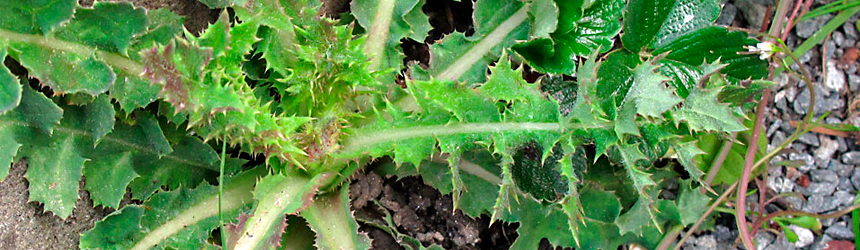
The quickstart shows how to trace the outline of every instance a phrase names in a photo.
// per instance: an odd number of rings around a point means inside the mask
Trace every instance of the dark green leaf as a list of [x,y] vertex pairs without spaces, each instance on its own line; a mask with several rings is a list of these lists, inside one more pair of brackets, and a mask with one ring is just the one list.
[[7,67],[1,63],[6,58],[7,52],[5,46],[0,46],[0,115],[13,109],[18,106],[21,100],[21,96],[22,88],[17,77],[12,74]]
[[88,118],[86,124],[87,129],[93,136],[93,147],[95,148],[101,140],[101,138],[109,133],[113,130],[115,122],[115,113],[114,106],[111,104],[110,99],[107,95],[100,95],[93,103],[85,106],[85,114]]
[[88,177],[86,180],[86,188],[89,192],[92,198],[94,206],[102,205],[106,207],[117,208],[126,192],[126,187],[132,180],[139,176],[132,167],[132,153],[128,151],[126,152],[98,157],[87,163],[84,169],[84,175]]
[[654,48],[659,48],[675,40],[679,37],[692,31],[706,27],[716,20],[720,13],[719,1],[715,0],[633,0],[629,2],[624,20],[624,33],[621,38],[624,47],[631,51],[637,52],[647,47]]
[[40,80],[42,84],[50,87],[55,92],[60,94],[87,93],[94,96],[103,93],[114,85],[116,76],[111,67],[101,60],[93,56],[86,57],[71,53],[57,53],[52,49],[32,44],[25,44],[13,44],[12,48],[17,51],[20,63],[27,68],[32,76]]
[[48,33],[62,22],[71,18],[77,5],[77,1],[73,0],[44,0],[40,1],[26,0],[9,0],[0,2],[0,13],[4,13],[4,17],[0,21],[0,29],[7,29],[15,32],[31,34],[42,33]]
[[621,17],[623,1],[615,0],[599,0],[591,2],[589,6],[584,6],[583,1],[558,1],[559,15],[559,27],[550,35],[551,39],[542,38],[515,45],[512,48],[526,59],[532,67],[539,71],[549,73],[573,75],[577,56],[584,56],[599,47],[605,52],[612,48],[612,39],[621,29],[621,23],[617,20]]
[[88,160],[84,158],[76,151],[74,138],[71,134],[59,133],[53,136],[55,141],[48,145],[36,146],[29,150],[28,165],[28,170],[25,176],[29,183],[30,200],[45,203],[44,209],[51,212],[64,219],[71,215],[78,197],[79,183],[84,163]]
[[101,50],[126,54],[133,36],[146,30],[148,21],[144,8],[134,8],[130,2],[95,2],[92,9],[86,8],[80,8],[76,10],[74,17],[70,22],[60,27],[56,32],[56,36],[61,39],[82,44],[93,46]]
[[23,115],[23,119],[29,124],[39,129],[46,134],[50,134],[53,132],[54,126],[58,125],[63,116],[63,110],[44,95],[27,86],[28,87],[24,87],[21,103],[18,108]]
[[729,32],[725,27],[708,27],[684,35],[656,49],[653,54],[669,53],[665,59],[681,62],[690,65],[701,65],[705,63],[713,63],[718,60],[728,65],[721,69],[721,73],[735,79],[760,79],[765,77],[767,73],[767,62],[759,58],[757,54],[739,53],[748,51],[744,46],[753,46],[758,42],[754,39],[749,38],[747,34],[742,32]]
[[618,50],[608,54],[606,59],[601,63],[597,73],[599,79],[596,85],[597,103],[599,103],[605,112],[614,116],[616,105],[621,104],[632,85],[634,80],[634,70],[641,62],[638,55],[624,50]]

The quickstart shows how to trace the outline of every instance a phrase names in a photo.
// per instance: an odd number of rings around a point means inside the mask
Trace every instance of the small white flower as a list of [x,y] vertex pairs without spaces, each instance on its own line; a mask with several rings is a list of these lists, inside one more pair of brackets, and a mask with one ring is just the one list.
[[765,42],[761,42],[756,45],[756,47],[749,46],[745,46],[751,54],[752,53],[756,53],[760,54],[760,60],[764,60],[768,58],[774,54],[776,50],[776,46],[773,43],[766,41]]

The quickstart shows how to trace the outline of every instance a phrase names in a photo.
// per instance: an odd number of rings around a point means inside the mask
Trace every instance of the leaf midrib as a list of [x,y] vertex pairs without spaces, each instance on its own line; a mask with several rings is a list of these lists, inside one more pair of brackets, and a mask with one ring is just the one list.
[[[158,152],[146,146],[118,138],[115,137],[110,133],[102,138],[102,142],[107,141],[127,147],[140,152],[144,152],[153,155],[158,155]],[[63,125],[59,125],[52,128],[56,131],[72,134],[70,135],[75,136],[87,137],[92,138],[93,134],[87,131],[64,126]],[[201,168],[210,169],[210,168],[198,162],[187,160],[181,157],[173,156],[172,154],[163,156],[160,158],[165,158],[177,162]],[[10,126],[32,127],[25,122],[5,120],[0,120],[0,127]]]

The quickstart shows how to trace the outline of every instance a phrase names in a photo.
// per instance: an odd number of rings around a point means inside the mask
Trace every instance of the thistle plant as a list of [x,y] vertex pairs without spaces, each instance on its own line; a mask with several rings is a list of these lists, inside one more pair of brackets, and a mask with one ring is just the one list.
[[[0,67],[0,158],[8,163],[24,157],[29,165],[30,200],[45,204],[45,210],[65,219],[73,211],[82,175],[95,204],[118,209],[81,236],[81,249],[277,249],[284,242],[308,240],[286,234],[286,215],[302,216],[316,235],[315,246],[322,249],[368,249],[369,237],[357,231],[347,193],[350,177],[370,162],[391,160],[396,167],[379,170],[400,177],[418,175],[445,194],[452,194],[455,208],[470,216],[490,215],[493,221],[520,223],[512,249],[534,249],[544,237],[554,246],[612,249],[627,243],[655,247],[667,229],[695,223],[712,198],[702,181],[703,171],[714,153],[701,150],[729,133],[749,130],[743,121],[750,104],[762,89],[768,63],[746,49],[759,43],[744,33],[712,25],[720,12],[719,1],[659,0],[528,1],[508,0],[477,0],[474,5],[472,34],[456,32],[430,44],[430,66],[403,63],[402,39],[424,41],[432,27],[422,9],[425,0],[354,0],[350,19],[333,20],[318,13],[322,3],[312,0],[200,0],[213,8],[223,9],[219,18],[198,36],[181,28],[182,18],[166,10],[148,11],[127,3],[97,2],[90,8],[80,7],[75,0],[34,1],[12,0],[0,3],[0,12],[9,13],[0,23],[0,55],[10,65],[21,65],[27,72],[13,75],[7,67]],[[665,199],[660,192],[677,182],[678,199]],[[119,206],[127,188],[137,203]],[[522,78],[526,71],[541,74],[535,83]],[[0,169],[0,178],[5,178],[9,163]]]

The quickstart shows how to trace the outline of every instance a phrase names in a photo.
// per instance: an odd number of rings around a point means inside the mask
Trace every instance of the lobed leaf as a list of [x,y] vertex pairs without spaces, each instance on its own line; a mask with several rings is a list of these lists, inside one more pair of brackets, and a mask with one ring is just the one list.
[[691,130],[698,131],[733,132],[746,130],[746,127],[741,124],[729,109],[728,105],[719,103],[717,101],[718,90],[697,89],[692,92],[684,103],[684,106],[674,112],[673,114],[676,124],[682,121],[686,122]]

